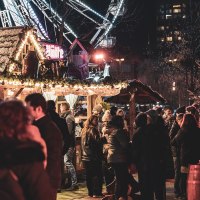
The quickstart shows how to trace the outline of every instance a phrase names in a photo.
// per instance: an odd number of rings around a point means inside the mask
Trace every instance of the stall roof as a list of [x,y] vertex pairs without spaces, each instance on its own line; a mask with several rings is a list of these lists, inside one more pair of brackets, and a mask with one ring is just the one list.
[[157,92],[153,90],[148,86],[137,80],[134,80],[130,82],[126,88],[122,88],[119,94],[111,97],[106,100],[107,102],[119,104],[128,104],[130,100],[131,96],[131,94],[135,93],[135,99],[136,103],[141,104],[155,103],[157,102],[166,103],[166,100]]
[[[33,27],[7,27],[5,28],[0,28],[0,67],[2,68],[4,67],[5,68],[6,66],[14,61],[18,52],[21,51],[25,44],[24,40],[25,42],[30,36],[31,40],[31,41],[36,48],[36,52],[37,51],[39,50],[39,46],[36,43],[36,37],[37,37],[34,32],[35,32]],[[29,31],[29,33],[32,32],[27,37],[26,39],[26,35]],[[40,56],[44,57],[42,56],[40,52],[39,55]],[[34,37],[31,37],[31,35],[34,35]]]

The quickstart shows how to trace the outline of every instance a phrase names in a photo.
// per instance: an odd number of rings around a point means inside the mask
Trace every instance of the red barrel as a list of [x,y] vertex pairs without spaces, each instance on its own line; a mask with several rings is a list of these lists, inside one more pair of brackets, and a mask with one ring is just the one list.
[[189,170],[188,178],[187,183],[187,200],[200,200],[200,163],[196,165],[190,165]]

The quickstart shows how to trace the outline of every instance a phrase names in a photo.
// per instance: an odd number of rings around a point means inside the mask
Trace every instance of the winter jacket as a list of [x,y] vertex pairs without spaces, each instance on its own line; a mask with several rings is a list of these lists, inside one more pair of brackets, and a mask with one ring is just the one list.
[[[172,142],[174,138],[177,134],[180,128],[176,121],[174,121],[174,122],[171,129],[169,133],[170,141],[170,143]],[[171,148],[173,157],[175,157],[180,156],[178,154],[179,152],[177,144],[174,143],[173,145],[171,144]]]
[[180,147],[180,156],[181,166],[186,166],[187,168],[189,164],[196,164],[199,162],[200,158],[200,147],[199,143],[200,139],[200,129],[196,127],[194,127],[191,129],[181,128],[178,132],[178,133],[172,142],[172,144],[176,144],[175,143]]
[[101,162],[103,158],[103,144],[102,140],[98,131],[95,127],[89,127],[89,128],[85,134],[82,134],[81,139],[82,156],[82,160],[85,161],[94,161]]
[[50,118],[50,117],[46,115],[46,116],[43,117],[34,122],[34,126],[35,124],[39,129],[42,137],[45,141],[47,146],[47,167],[46,169],[48,174],[50,178],[51,183],[53,188],[57,189],[60,185],[61,181],[61,168],[62,148],[62,134],[58,127],[56,125]]
[[50,110],[49,113],[50,118],[51,118],[58,127],[62,133],[63,143],[63,155],[66,154],[66,153],[68,150],[70,146],[71,140],[70,142],[71,138],[71,136],[70,138],[68,127],[65,119],[61,118],[58,113],[57,114],[54,110]]
[[[166,168],[169,166],[173,168],[173,162],[171,153],[170,149],[169,140],[166,128],[164,126],[160,126],[157,124],[151,124],[146,126],[137,128],[132,140],[132,156],[133,162],[137,165],[140,170],[145,171],[154,171],[156,167],[157,168],[162,169],[162,173],[166,175],[167,176]],[[173,172],[173,169],[169,169],[172,170]]]
[[124,131],[125,130],[118,129],[114,129],[110,134],[108,138],[108,152],[107,159],[108,163],[127,163],[128,161],[128,145],[129,141],[127,135]]
[[71,112],[72,111],[66,111],[66,112],[61,114],[60,117],[65,119],[67,124],[68,129],[70,137],[70,142],[69,146],[71,147],[75,147],[75,138],[76,140],[75,135],[75,121],[74,117]]

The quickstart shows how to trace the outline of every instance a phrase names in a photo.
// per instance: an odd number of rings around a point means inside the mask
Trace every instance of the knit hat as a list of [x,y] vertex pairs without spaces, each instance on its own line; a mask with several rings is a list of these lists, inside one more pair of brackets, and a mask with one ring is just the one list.
[[111,121],[112,117],[109,110],[106,110],[103,116],[102,115],[102,120],[103,122],[107,121]]
[[102,105],[101,104],[97,104],[93,109],[93,113],[101,113],[103,108],[102,109]]

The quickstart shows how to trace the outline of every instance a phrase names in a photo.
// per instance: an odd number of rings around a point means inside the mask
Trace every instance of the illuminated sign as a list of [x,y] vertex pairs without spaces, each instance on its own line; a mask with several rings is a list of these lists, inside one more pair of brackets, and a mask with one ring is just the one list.
[[64,58],[64,51],[62,47],[58,45],[54,44],[44,43],[41,44],[44,46],[45,50],[45,54],[47,59],[50,60],[59,60]]

